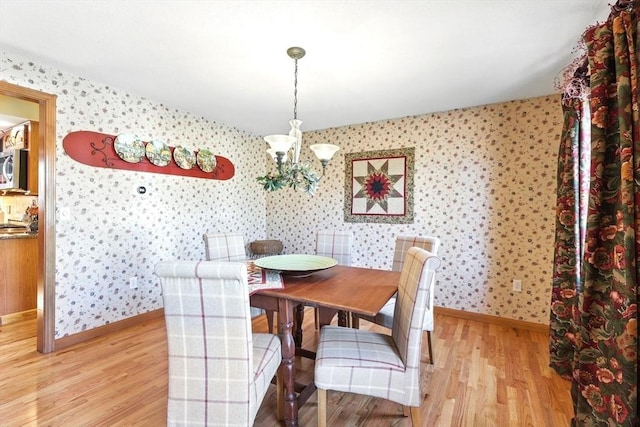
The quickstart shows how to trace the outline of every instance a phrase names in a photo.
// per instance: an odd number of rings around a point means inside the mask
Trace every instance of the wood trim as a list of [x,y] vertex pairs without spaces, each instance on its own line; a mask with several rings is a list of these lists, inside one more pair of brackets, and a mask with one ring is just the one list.
[[[144,323],[153,319],[164,316],[163,308],[131,317],[99,327],[55,340],[55,349],[59,350],[98,337]],[[542,333],[548,333],[549,329],[548,325],[535,323],[472,312],[441,307],[434,307],[434,313],[450,317],[493,324],[505,327]]]
[[54,351],[55,335],[55,224],[55,189],[56,131],[56,95],[50,94],[33,89],[20,86],[0,80],[0,94],[6,96],[39,104],[39,125],[38,152],[38,195],[39,217],[37,278],[37,334],[36,345],[39,352],[48,353]]
[[0,316],[0,325],[6,325],[23,321],[28,320],[32,320],[36,318],[36,309],[32,309]]
[[164,316],[164,310],[163,308],[148,312],[121,320],[75,334],[66,336],[55,340],[55,350],[57,351],[88,340],[112,333],[121,331],[132,326],[136,326],[148,321]]
[[38,168],[39,241],[38,278],[38,329],[37,348],[39,352],[47,353],[55,350],[55,304],[56,244],[55,240],[56,181],[56,95],[41,94],[40,105],[40,119],[39,130],[40,134]]
[[450,317],[474,321],[493,324],[505,327],[548,334],[549,332],[549,325],[545,324],[541,324],[519,320],[496,316],[454,309],[435,306],[434,309],[434,314],[438,314]]

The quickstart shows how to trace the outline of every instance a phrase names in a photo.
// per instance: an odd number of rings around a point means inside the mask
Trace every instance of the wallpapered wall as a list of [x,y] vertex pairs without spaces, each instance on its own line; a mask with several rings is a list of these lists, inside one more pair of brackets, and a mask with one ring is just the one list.
[[[203,231],[244,231],[246,241],[268,237],[282,239],[287,253],[313,253],[316,229],[327,228],[353,230],[355,237],[353,265],[390,269],[394,237],[400,234],[438,235],[442,242],[439,254],[443,260],[436,287],[436,305],[547,324],[553,250],[556,157],[562,118],[558,96],[547,97],[304,133],[303,157],[313,158],[307,147],[314,142],[332,142],[342,147],[331,163],[315,198],[287,190],[264,196],[254,177],[264,174],[266,157],[254,155],[265,146],[259,137],[69,73],[4,52],[0,59],[0,79],[57,95],[56,206],[72,208],[71,221],[56,221],[56,339],[162,307],[161,292],[152,267],[164,259],[204,259]],[[158,137],[173,146],[181,143],[195,149],[205,147],[232,160],[236,167],[236,176],[228,182],[87,167],[69,158],[62,149],[62,140],[70,131],[91,130],[108,133],[136,132],[144,141]],[[344,153],[416,146],[415,185],[415,223],[405,225],[344,223]],[[523,293],[511,293],[512,278],[523,280]],[[138,276],[139,289],[130,290],[127,279]],[[133,191],[141,184],[149,190],[143,197]]]
[[[310,132],[304,133],[305,147],[313,143],[328,142],[339,145],[341,149],[331,162],[315,198],[289,192],[269,194],[267,198],[267,235],[285,241],[285,252],[314,252],[315,230],[329,228],[354,231],[353,265],[391,269],[394,238],[401,234],[438,236],[441,240],[439,254],[443,262],[437,276],[435,302],[438,306],[540,323],[548,324],[553,246],[557,153],[562,123],[559,95],[525,100]],[[415,224],[357,224],[343,222],[345,153],[413,146],[415,150]],[[513,278],[522,280],[522,293],[511,291]],[[308,150],[302,155],[311,158],[313,154]]]
[[[144,98],[37,63],[7,52],[0,54],[0,78],[11,83],[57,95],[56,207],[70,207],[71,221],[56,221],[56,338],[89,329],[162,307],[161,291],[153,269],[158,261],[170,259],[204,259],[203,232],[243,230],[248,241],[265,237],[265,200],[254,179],[264,170],[263,158],[255,155],[255,148],[261,141],[256,137],[230,127],[203,119]],[[91,130],[112,134],[135,133],[145,142],[157,137],[172,146],[181,144],[193,149],[206,148],[231,160],[236,168],[236,177],[227,181],[222,181],[89,167],[72,160],[63,151],[62,140],[70,131]],[[138,289],[129,289],[128,278],[138,277]],[[141,196],[133,190],[143,184],[149,192]]]

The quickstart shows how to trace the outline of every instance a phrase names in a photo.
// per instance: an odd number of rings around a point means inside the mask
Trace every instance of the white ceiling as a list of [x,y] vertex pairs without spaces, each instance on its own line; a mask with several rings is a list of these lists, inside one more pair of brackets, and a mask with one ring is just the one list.
[[607,0],[520,0],[326,1],[86,0],[0,0],[0,48],[97,82],[260,135],[286,132],[293,113],[293,61],[285,54],[289,46],[302,46],[308,53],[299,63],[298,119],[303,120],[303,130],[320,129],[533,97],[555,93],[554,80],[576,55],[577,42],[586,27],[606,18],[611,8]]

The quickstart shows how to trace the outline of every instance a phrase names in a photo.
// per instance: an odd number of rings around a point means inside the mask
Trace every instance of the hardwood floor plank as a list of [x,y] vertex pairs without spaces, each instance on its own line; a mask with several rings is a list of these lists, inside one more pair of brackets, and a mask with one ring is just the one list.
[[[163,426],[166,420],[167,372],[166,337],[164,321],[160,318],[84,342],[47,355],[36,353],[35,321],[31,320],[0,326],[0,426]],[[436,365],[429,364],[425,338],[423,348],[421,385],[424,399],[420,408],[423,426],[569,426],[572,415],[572,405],[569,392],[570,384],[551,371],[548,365],[547,335],[538,331],[518,330],[508,327],[436,314],[436,328],[432,336]],[[411,426],[410,418],[403,417],[401,405],[381,399],[329,391],[327,411],[328,426]],[[275,389],[271,386],[256,419],[255,426],[266,427],[277,425]],[[300,410],[300,426],[317,425],[317,406],[315,393]],[[305,317],[304,348],[314,349],[319,335],[313,325],[313,310],[308,308]],[[313,379],[313,361],[297,357],[296,362],[297,378],[304,382]],[[254,331],[266,332],[267,324],[264,315],[253,322]],[[382,331],[386,330],[361,320],[361,328]]]

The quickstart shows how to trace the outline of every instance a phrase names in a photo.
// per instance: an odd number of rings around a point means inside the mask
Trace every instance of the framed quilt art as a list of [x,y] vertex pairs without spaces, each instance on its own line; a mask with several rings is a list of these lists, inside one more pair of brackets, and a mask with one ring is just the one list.
[[406,148],[350,153],[345,154],[345,197],[344,216],[345,222],[360,223],[391,223],[400,224],[413,223],[414,218],[413,205],[414,147]]

